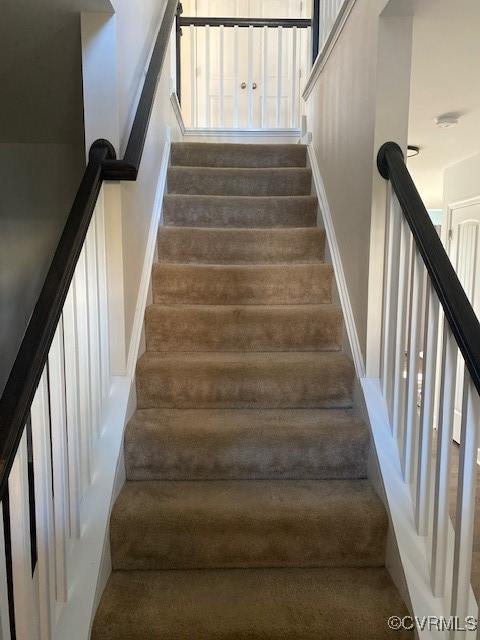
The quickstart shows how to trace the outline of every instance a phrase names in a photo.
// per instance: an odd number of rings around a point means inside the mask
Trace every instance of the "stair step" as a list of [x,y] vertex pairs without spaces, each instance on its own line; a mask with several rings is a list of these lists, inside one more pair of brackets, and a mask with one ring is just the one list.
[[384,507],[367,480],[315,481],[248,481],[143,482],[127,482],[116,501],[111,516],[110,533],[113,570],[155,570],[221,568],[299,567],[375,567],[384,565],[386,536],[388,523]]
[[341,349],[343,330],[343,318],[341,308],[337,305],[327,304],[323,305],[230,306],[226,305],[215,306],[211,305],[172,306],[154,305],[147,307],[145,321],[147,351],[179,352],[228,351],[333,351]]
[[199,304],[224,305],[319,304],[330,303],[333,274],[332,267],[326,264],[310,264],[304,265],[286,264],[264,265],[214,265],[162,264],[156,263],[153,270],[153,288],[154,304]]
[[269,197],[215,196],[168,194],[164,196],[163,213],[165,225],[175,226],[252,228],[269,227],[315,227],[317,223],[317,214],[318,202],[314,196],[287,196]]
[[325,234],[323,230],[314,228],[278,229],[241,229],[170,227],[160,227],[158,235],[158,253],[160,262],[175,263],[235,264],[252,263],[264,264],[269,263],[306,263],[323,261],[324,256]]
[[307,148],[305,145],[291,144],[241,144],[219,143],[173,143],[171,149],[171,164],[175,166],[257,168],[286,167],[306,167]]
[[170,354],[147,352],[140,359],[137,368],[137,386],[138,408],[292,408],[350,408],[352,404],[354,370],[351,360],[342,353],[333,352],[303,353],[205,353]]
[[367,477],[367,461],[370,444],[369,432],[365,424],[353,415],[351,411],[332,410],[201,410],[137,410],[127,427],[125,438],[125,461],[128,480],[173,480],[326,479],[351,479]]
[[180,167],[169,167],[167,181],[169,193],[185,194],[247,196],[280,196],[311,195],[311,169],[303,168],[244,169],[234,168]]
[[91,636],[92,640],[232,640],[408,640],[413,639],[413,632],[388,630],[387,621],[390,616],[407,616],[408,612],[385,569],[351,569],[276,569],[141,572],[114,572],[110,578],[99,608]]

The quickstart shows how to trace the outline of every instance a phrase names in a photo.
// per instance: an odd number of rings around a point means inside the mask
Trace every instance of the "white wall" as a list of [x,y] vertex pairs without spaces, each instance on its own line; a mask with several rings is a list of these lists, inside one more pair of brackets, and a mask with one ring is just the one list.
[[[159,28],[167,0],[142,0],[133,4],[130,0],[113,0],[115,14],[83,13],[82,18],[82,30],[85,112],[85,131],[87,147],[97,138],[107,138],[116,146],[118,156],[122,157],[127,142],[155,36]],[[157,188],[157,183],[166,142],[171,130],[173,140],[181,136],[170,105],[171,71],[171,57],[175,51],[169,51],[160,79],[137,182],[117,184],[107,191],[110,204],[106,215],[111,233],[110,249],[116,256],[115,267],[118,271],[119,286],[115,299],[116,325],[125,329],[117,338],[125,343],[118,349],[124,356],[116,361],[116,373],[123,373],[130,348],[135,313],[145,253]]]
[[445,169],[444,176],[444,206],[445,206],[480,196],[480,154],[477,154]]
[[[376,155],[381,143],[393,139],[405,147],[407,138],[411,37],[411,18],[395,15],[395,0],[389,3],[385,0],[357,0],[333,49],[327,59],[308,100],[308,124],[313,136],[313,144],[329,201],[363,357],[369,366],[368,350],[377,350],[381,339],[378,335],[368,336],[367,328],[369,311],[378,317],[381,287],[383,227],[386,196],[385,183],[376,170]],[[387,4],[389,15],[381,15]]]

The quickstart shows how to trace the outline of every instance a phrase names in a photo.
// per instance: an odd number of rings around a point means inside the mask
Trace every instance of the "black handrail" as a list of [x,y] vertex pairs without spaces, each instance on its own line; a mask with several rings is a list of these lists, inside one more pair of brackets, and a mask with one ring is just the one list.
[[281,19],[257,18],[216,17],[187,17],[180,16],[178,22],[180,27],[187,26],[234,27],[236,26],[244,28],[251,27],[265,27],[276,28],[280,27],[287,28],[307,28],[312,26],[312,21],[309,19],[303,19],[285,18]]
[[124,160],[116,160],[114,147],[106,140],[98,140],[92,145],[89,155],[89,160],[43,286],[0,401],[0,499],[4,496],[10,471],[27,421],[33,399],[41,377],[74,273],[86,236],[103,180],[136,180],[141,161],[159,77],[164,61],[177,8],[178,0],[169,0],[164,15],[149,65],[125,155]]
[[381,176],[390,181],[412,233],[421,256],[444,311],[446,317],[476,389],[480,394],[480,323],[430,218],[406,165],[402,150],[399,145],[393,142],[387,142],[378,150],[377,165]]

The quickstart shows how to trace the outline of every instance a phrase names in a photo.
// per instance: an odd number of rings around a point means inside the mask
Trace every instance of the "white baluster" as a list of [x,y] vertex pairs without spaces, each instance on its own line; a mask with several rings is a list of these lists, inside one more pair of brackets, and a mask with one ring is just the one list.
[[194,25],[190,25],[189,29],[190,33],[190,71],[191,89],[190,87],[191,95],[191,119],[192,127],[197,127],[197,107],[196,103],[197,97],[197,90],[196,85],[197,81],[196,64],[196,54],[197,48],[196,33],[196,29]]
[[78,363],[79,373],[78,387],[80,416],[80,466],[81,488],[82,494],[91,482],[92,474],[92,427],[90,384],[90,360],[88,314],[86,265],[85,254],[85,246],[79,257],[74,277],[75,281],[75,298],[77,326]]
[[431,574],[433,595],[440,596],[444,595],[446,564],[447,538],[449,517],[448,508],[451,449],[453,432],[454,396],[455,396],[457,353],[458,348],[449,326],[445,323],[442,352],[443,356],[440,397],[441,406],[439,423],[435,483],[432,547]]
[[79,386],[78,336],[76,307],[75,278],[74,278],[67,296],[63,311],[65,366],[66,409],[68,438],[68,464],[70,516],[70,536],[78,538],[80,534],[80,516],[81,482],[80,472],[81,466],[80,458],[81,444],[81,413],[79,403],[80,395]]
[[247,83],[248,99],[248,127],[250,130],[253,126],[253,26],[248,26],[248,79]]
[[52,480],[51,451],[50,438],[49,398],[47,372],[44,371],[31,407],[31,419],[34,475],[35,481],[35,508],[37,531],[38,570],[38,591],[40,622],[40,640],[51,640],[52,626],[54,615],[55,593],[54,544]]
[[98,199],[95,216],[97,247],[98,302],[100,337],[100,358],[101,392],[101,413],[103,416],[103,409],[110,393],[110,371],[109,338],[108,299],[107,280],[106,238],[105,233],[105,203],[104,192],[102,188]]
[[27,436],[25,432],[21,440],[10,474],[8,483],[10,514],[11,546],[16,636],[16,640],[38,640],[39,636],[37,612],[33,587],[31,559],[29,497],[28,472]]
[[[473,539],[475,516],[476,484],[478,470],[477,463],[477,455],[479,440],[480,416],[480,401],[478,393],[471,379],[467,368],[465,367],[462,408],[459,468],[457,495],[457,504],[455,526],[455,542],[451,614],[463,621],[468,615],[476,615],[476,612],[469,611],[469,602],[472,562]],[[459,633],[454,637],[460,637]]]
[[277,31],[278,37],[277,62],[277,90],[276,113],[276,125],[278,129],[281,125],[281,112],[282,90],[283,57],[283,49],[282,38],[283,28],[279,27]]
[[398,296],[394,373],[393,392],[393,433],[397,443],[402,440],[403,434],[405,411],[405,361],[408,289],[411,236],[407,223],[402,216],[401,223]]
[[394,377],[396,332],[398,309],[398,297],[400,250],[400,244],[398,240],[400,236],[402,213],[398,200],[392,192],[391,184],[388,183],[388,198],[389,204],[387,216],[386,251],[386,262],[384,286],[383,314],[382,377],[382,391],[388,405],[391,423],[393,426],[393,395]]
[[219,87],[220,97],[220,126],[222,129],[225,125],[225,97],[224,74],[224,27],[222,24],[219,29],[219,77],[220,83],[219,81],[220,89]]
[[422,386],[422,398],[420,422],[420,435],[419,442],[416,511],[416,522],[418,534],[424,537],[428,532],[430,510],[432,479],[432,451],[433,421],[435,397],[435,390],[440,304],[437,296],[428,278],[427,280],[426,305],[424,332]]
[[234,30],[234,69],[233,92],[233,127],[236,128],[239,126],[239,93],[238,89],[239,87],[239,29],[238,25],[235,25]]
[[207,25],[205,28],[205,98],[206,128],[210,127],[211,123],[210,106],[210,27]]
[[60,322],[53,340],[49,355],[50,408],[54,506],[55,575],[56,599],[60,602],[67,602],[66,545],[69,526],[69,503],[67,465],[65,377],[64,368],[64,343],[62,322]]
[[97,265],[96,233],[95,222],[96,210],[87,234],[85,243],[86,255],[87,277],[88,321],[90,358],[90,374],[92,422],[92,436],[94,442],[99,435],[101,419],[100,394],[100,351],[99,328],[99,317]]
[[293,27],[292,32],[292,66],[291,89],[291,127],[294,128],[297,124],[297,102],[298,98],[297,85],[297,71],[297,27]]
[[261,123],[262,128],[266,128],[268,125],[268,56],[268,27],[263,27],[263,64],[262,68],[263,78],[262,82],[263,92],[262,108]]
[[410,299],[410,309],[408,357],[407,389],[406,398],[407,403],[404,438],[404,447],[402,463],[402,468],[405,481],[409,484],[413,482],[416,463],[416,449],[418,442],[418,376],[421,332],[421,323],[424,267],[419,251],[414,247],[412,253],[412,262],[411,266],[412,280]]

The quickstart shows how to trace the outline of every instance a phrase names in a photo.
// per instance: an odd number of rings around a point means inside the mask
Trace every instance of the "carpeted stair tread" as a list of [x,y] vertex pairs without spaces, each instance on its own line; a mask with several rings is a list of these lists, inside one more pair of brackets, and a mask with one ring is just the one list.
[[244,228],[255,227],[281,228],[290,227],[315,227],[317,223],[317,214],[318,202],[314,196],[281,196],[263,197],[166,194],[164,198],[164,224],[172,226]]
[[281,229],[239,229],[176,227],[160,227],[158,237],[158,250],[159,262],[175,263],[237,264],[248,263],[252,264],[281,263],[306,263],[323,261],[324,253],[325,232],[320,229],[309,228]]
[[92,634],[92,640],[341,640],[404,640],[413,638],[413,632],[388,630],[387,619],[393,615],[404,616],[408,613],[386,570],[382,568],[364,569],[280,569],[132,572],[115,572],[110,578],[99,608]]
[[156,263],[153,270],[153,291],[154,303],[161,304],[243,305],[248,304],[266,305],[285,304],[321,304],[330,303],[333,272],[331,265],[319,263],[301,265],[297,264],[251,265],[212,265]]
[[343,329],[343,318],[341,308],[335,304],[315,305],[245,305],[241,306],[225,305],[178,305],[168,306],[155,304],[146,309],[145,324],[147,351],[181,352],[228,351],[336,351],[341,348]]
[[388,523],[385,510],[368,480],[293,480],[206,481],[126,482],[112,510],[110,531],[113,570],[149,570],[227,568],[292,567],[370,567],[383,566],[385,559],[385,545]]
[[295,479],[351,479],[367,477],[367,461],[370,444],[368,427],[348,410],[202,410],[155,409],[137,411],[127,426],[125,437],[125,462],[128,480],[202,480]]
[[193,143],[173,143],[171,149],[171,165],[176,166],[230,167],[249,168],[296,167],[306,167],[307,149],[305,145],[281,144],[242,144],[216,143]]
[[168,168],[167,182],[168,192],[180,194],[248,196],[280,196],[311,195],[311,170],[306,168],[281,168],[257,169],[193,167],[173,167]]
[[147,351],[140,359],[137,368],[137,388],[138,408],[307,408],[351,408],[352,402],[354,371],[352,361],[342,353],[333,352],[289,353],[187,353],[167,354]]

